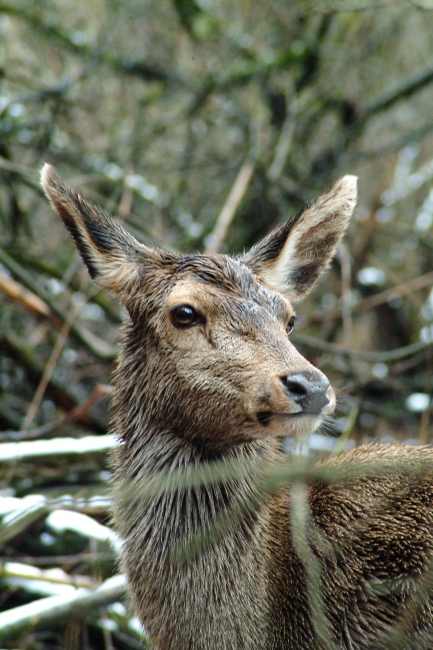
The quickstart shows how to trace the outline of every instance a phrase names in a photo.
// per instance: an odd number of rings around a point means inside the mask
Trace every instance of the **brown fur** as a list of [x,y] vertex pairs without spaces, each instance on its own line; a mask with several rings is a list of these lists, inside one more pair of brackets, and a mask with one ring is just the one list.
[[[309,208],[270,235],[239,260],[223,256],[182,256],[141,245],[103,213],[63,185],[51,167],[45,166],[42,178],[44,189],[69,230],[95,281],[120,296],[131,316],[122,333],[122,349],[115,372],[114,428],[121,442],[114,459],[116,528],[124,540],[123,567],[129,580],[131,601],[156,650],[301,650],[399,648],[433,649],[430,566],[432,543],[432,450],[396,446],[360,448],[316,468],[317,477],[283,488],[265,489],[272,468],[284,469],[288,462],[281,451],[280,436],[310,433],[334,407],[335,397],[324,376],[298,353],[287,338],[286,326],[295,312],[289,300],[301,297],[329,264],[355,204],[356,190],[353,177],[345,177]],[[197,321],[186,328],[177,326],[172,313],[181,304],[195,308]],[[211,480],[197,480],[197,471]]]

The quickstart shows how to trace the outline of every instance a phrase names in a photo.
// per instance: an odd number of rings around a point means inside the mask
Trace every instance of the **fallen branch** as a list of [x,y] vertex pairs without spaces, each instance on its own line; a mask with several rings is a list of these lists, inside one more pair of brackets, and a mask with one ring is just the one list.
[[49,511],[45,498],[41,495],[31,495],[23,499],[18,500],[19,504],[17,508],[7,513],[4,517],[1,523],[0,534],[0,544],[4,544],[10,540],[16,537],[26,530],[34,523],[46,515]]
[[37,600],[31,603],[8,610],[0,614],[0,639],[5,640],[15,636],[24,630],[28,633],[29,629],[42,626],[53,625],[57,626],[67,618],[72,616],[85,617],[92,614],[97,610],[123,598],[125,594],[126,582],[124,576],[120,575],[108,579],[95,590],[79,589],[74,593],[61,596],[54,596]]
[[67,455],[76,455],[92,453],[101,453],[112,449],[117,445],[117,441],[114,435],[104,435],[102,436],[88,436],[80,438],[57,438],[53,439],[21,442],[3,443],[0,447],[0,463],[24,461],[37,457]]
[[[69,575],[58,568],[54,569],[42,570],[30,565],[18,562],[5,562],[0,568],[0,576],[6,579],[7,582],[13,585],[21,585],[27,581],[34,582],[49,583],[43,587],[48,587],[52,584],[54,592],[55,586],[76,588],[96,589],[98,586],[93,579],[88,576],[82,575]],[[53,592],[52,595],[57,595]]]
[[116,552],[119,552],[121,544],[120,539],[112,529],[99,523],[89,516],[82,513],[60,509],[56,509],[46,518],[46,525],[58,533],[62,533],[65,531],[72,531],[79,535],[87,537],[100,542],[105,542],[111,545]]

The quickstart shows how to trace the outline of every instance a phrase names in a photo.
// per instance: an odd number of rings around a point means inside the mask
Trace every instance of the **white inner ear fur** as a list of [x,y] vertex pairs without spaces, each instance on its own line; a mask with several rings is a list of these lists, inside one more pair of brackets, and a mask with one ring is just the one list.
[[97,275],[94,280],[100,287],[116,293],[121,293],[136,280],[137,273],[137,265],[133,263],[125,257],[112,254],[108,256],[104,256],[92,253],[96,259]]
[[[297,296],[296,288],[290,281],[291,275],[299,268],[314,261],[316,257],[316,245],[330,233],[334,232],[342,236],[356,205],[357,195],[357,177],[352,175],[346,175],[336,183],[329,192],[321,196],[308,208],[303,212],[299,220],[290,233],[279,255],[275,262],[262,270],[261,275],[267,285],[294,300]],[[332,258],[335,251],[335,246],[331,253],[327,252],[323,260],[323,271]],[[310,233],[321,223],[323,227],[318,232]],[[298,244],[305,238],[301,251]],[[312,240],[308,243],[309,232]]]

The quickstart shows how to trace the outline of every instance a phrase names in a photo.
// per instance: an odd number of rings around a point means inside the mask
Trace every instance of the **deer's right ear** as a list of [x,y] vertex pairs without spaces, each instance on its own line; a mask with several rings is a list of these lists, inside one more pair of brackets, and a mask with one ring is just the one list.
[[138,273],[138,263],[152,257],[153,250],[141,244],[117,223],[94,204],[81,197],[79,193],[65,185],[59,178],[53,166],[45,164],[41,171],[41,183],[44,191],[54,209],[60,216],[73,239],[92,279],[103,288],[125,298]]
[[357,195],[357,177],[348,175],[341,179],[326,193],[321,196],[311,205],[303,210],[295,217],[272,232],[248,252],[241,259],[268,287],[282,293],[291,300],[298,300],[310,291],[317,279],[329,265],[355,207]]

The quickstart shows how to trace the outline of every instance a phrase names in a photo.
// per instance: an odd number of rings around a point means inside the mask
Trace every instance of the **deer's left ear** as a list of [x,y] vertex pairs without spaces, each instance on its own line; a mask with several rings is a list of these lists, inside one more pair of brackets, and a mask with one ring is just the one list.
[[79,193],[65,185],[58,176],[54,168],[46,163],[41,172],[41,183],[45,193],[54,209],[62,219],[76,245],[79,252],[88,269],[91,278],[100,286],[118,295],[123,299],[127,297],[129,287],[133,285],[136,279],[139,267],[139,263],[152,256],[152,251],[141,244],[123,228],[106,214],[96,205],[84,199]]
[[329,192],[319,197],[311,206],[306,208],[294,218],[272,232],[248,252],[241,259],[268,287],[283,294],[291,300],[299,299],[309,292],[317,279],[328,266],[334,255],[338,243],[345,231],[356,204],[357,194],[357,177],[348,175],[338,181]]

